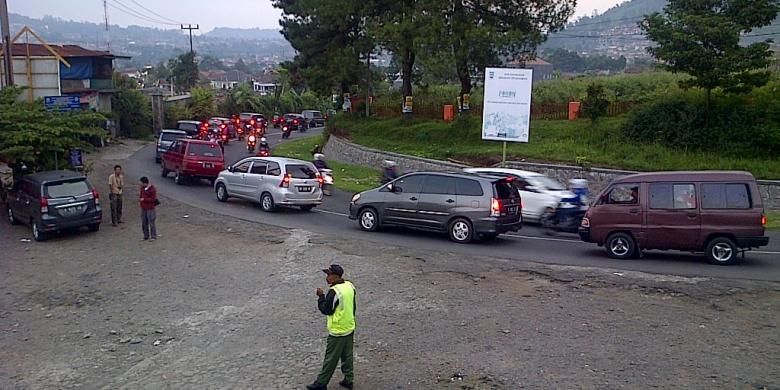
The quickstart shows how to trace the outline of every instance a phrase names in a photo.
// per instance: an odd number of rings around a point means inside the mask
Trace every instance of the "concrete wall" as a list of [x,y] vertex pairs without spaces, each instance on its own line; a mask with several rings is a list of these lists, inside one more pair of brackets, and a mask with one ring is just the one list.
[[[426,170],[435,171],[456,171],[468,166],[443,161],[428,159],[381,151],[352,143],[332,135],[322,151],[328,158],[346,163],[381,168],[383,160],[393,160],[398,164],[402,172],[406,172]],[[565,184],[572,178],[583,178],[587,179],[592,192],[599,192],[613,180],[618,177],[637,173],[633,171],[629,171],[595,168],[584,170],[574,166],[543,164],[511,161],[507,163],[507,168],[511,168],[537,172],[544,174]],[[775,210],[780,210],[780,181],[771,181],[759,180],[759,185],[765,208]]]

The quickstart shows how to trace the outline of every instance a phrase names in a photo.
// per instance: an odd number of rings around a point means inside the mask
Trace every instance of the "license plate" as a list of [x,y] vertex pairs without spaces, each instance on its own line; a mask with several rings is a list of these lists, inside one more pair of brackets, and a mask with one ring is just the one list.
[[512,207],[508,207],[507,210],[508,214],[512,214],[513,215],[517,214],[518,208],[517,206],[510,206]]
[[204,163],[204,167],[207,168],[213,168],[213,163]]
[[312,187],[310,186],[299,186],[297,187],[299,192],[310,192],[312,191]]
[[80,207],[70,207],[62,209],[62,212],[64,216],[72,216],[76,215],[80,213],[81,209]]

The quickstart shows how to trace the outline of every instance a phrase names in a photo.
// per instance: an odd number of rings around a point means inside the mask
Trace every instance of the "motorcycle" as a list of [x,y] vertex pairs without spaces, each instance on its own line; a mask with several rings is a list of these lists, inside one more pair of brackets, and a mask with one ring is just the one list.
[[332,169],[319,169],[322,181],[322,191],[324,195],[328,196],[332,196],[332,189],[334,181]]
[[587,210],[572,199],[562,199],[558,204],[554,211],[544,214],[541,219],[541,223],[548,235],[552,235],[558,232],[577,233],[583,219]]
[[291,131],[291,130],[289,126],[285,125],[282,129],[282,137],[283,139],[287,139],[290,137]]
[[270,149],[266,147],[262,147],[258,149],[257,157],[270,157]]
[[255,149],[256,145],[256,138],[254,135],[250,135],[247,139],[247,150],[249,153],[253,153]]

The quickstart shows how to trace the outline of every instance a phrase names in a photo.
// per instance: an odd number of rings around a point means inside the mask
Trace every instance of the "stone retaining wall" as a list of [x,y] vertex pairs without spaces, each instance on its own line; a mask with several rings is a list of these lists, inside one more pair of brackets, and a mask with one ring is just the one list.
[[[456,171],[467,167],[466,165],[387,152],[374,149],[351,143],[335,136],[330,137],[322,152],[329,158],[346,163],[381,168],[383,160],[393,160],[398,164],[402,172],[427,170],[432,171]],[[555,179],[564,184],[573,178],[584,178],[588,180],[591,192],[596,193],[600,191],[614,179],[638,172],[630,171],[596,168],[585,170],[575,166],[543,164],[526,162],[508,161],[507,168],[511,168],[538,172]],[[758,180],[759,185],[765,208],[773,210],[780,210],[780,181]]]

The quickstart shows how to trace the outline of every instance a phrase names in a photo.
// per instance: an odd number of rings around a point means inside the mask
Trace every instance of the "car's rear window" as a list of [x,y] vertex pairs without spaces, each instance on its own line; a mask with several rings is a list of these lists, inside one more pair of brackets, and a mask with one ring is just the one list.
[[162,133],[161,136],[161,141],[173,141],[179,139],[185,138],[185,134],[171,133]]
[[310,112],[310,113],[313,118],[318,118],[322,117],[322,116],[321,112],[317,111]]
[[191,156],[214,157],[218,157],[222,155],[221,149],[215,144],[209,144],[193,143],[189,145],[188,154]]
[[519,198],[519,190],[512,181],[503,180],[494,183],[495,192],[499,199],[514,199]]
[[292,178],[303,179],[312,179],[316,178],[317,171],[311,167],[306,165],[298,164],[287,164],[286,169],[287,173],[291,175]]
[[181,123],[178,125],[178,129],[186,131],[198,131],[199,129],[197,125],[188,123]]
[[48,198],[56,198],[80,196],[90,192],[90,188],[85,179],[76,178],[78,179],[46,183],[44,186],[44,196]]

